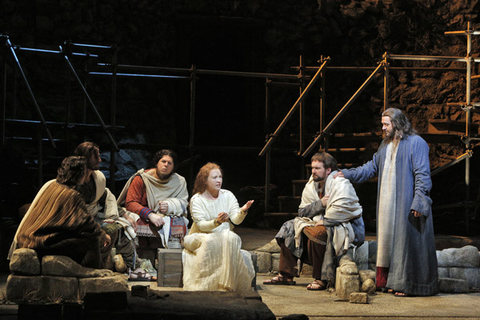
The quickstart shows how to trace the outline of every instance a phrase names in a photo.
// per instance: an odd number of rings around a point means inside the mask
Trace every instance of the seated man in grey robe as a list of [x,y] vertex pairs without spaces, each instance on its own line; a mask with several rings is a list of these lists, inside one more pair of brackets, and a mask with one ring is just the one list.
[[277,284],[288,285],[295,284],[293,278],[299,274],[299,263],[306,263],[313,266],[312,274],[314,281],[307,286],[307,290],[322,290],[335,284],[335,266],[336,258],[346,253],[349,248],[363,243],[365,235],[364,224],[362,216],[362,208],[359,204],[359,200],[351,183],[346,179],[333,178],[338,169],[336,160],[329,153],[316,153],[311,160],[312,174],[302,193],[302,199],[299,209],[299,217],[285,222],[275,237],[281,248],[281,252],[279,268],[279,274],[271,279],[264,282],[264,284]]

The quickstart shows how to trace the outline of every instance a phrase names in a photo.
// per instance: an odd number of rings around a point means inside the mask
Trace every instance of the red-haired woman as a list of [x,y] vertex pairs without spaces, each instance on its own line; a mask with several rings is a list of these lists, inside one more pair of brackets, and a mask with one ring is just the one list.
[[202,167],[197,175],[190,204],[190,211],[193,221],[193,225],[184,240],[185,249],[183,253],[184,265],[183,281],[185,290],[218,291],[246,291],[251,290],[251,283],[255,274],[250,253],[241,249],[241,240],[239,236],[231,231],[235,225],[240,224],[246,216],[249,209],[253,203],[252,199],[240,208],[238,202],[233,193],[222,188],[223,177],[221,169],[216,163],[208,163]]

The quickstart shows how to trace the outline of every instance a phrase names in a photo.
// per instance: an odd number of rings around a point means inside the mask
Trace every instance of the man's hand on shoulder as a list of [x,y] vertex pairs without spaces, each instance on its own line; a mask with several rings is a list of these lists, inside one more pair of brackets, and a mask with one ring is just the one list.
[[334,174],[334,179],[338,177],[345,177],[342,171],[339,170],[338,172]]

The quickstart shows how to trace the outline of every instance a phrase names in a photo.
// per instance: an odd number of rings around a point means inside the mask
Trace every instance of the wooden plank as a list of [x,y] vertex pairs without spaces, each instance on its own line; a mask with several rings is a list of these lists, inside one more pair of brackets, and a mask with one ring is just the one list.
[[182,254],[182,249],[158,249],[157,258],[158,264],[158,268],[157,285],[163,287],[183,287],[182,279],[183,275]]

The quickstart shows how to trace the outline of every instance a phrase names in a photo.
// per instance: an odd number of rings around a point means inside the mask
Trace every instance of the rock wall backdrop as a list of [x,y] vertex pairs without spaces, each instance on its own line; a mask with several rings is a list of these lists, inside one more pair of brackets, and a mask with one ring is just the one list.
[[[145,159],[158,149],[166,147],[175,149],[186,163],[178,171],[187,178],[190,187],[199,167],[208,161],[215,161],[224,167],[224,186],[236,193],[241,201],[258,195],[257,210],[263,212],[262,199],[266,158],[257,156],[269,134],[273,133],[299,96],[297,81],[275,80],[285,85],[270,85],[268,120],[265,108],[265,78],[197,74],[195,122],[193,148],[189,148],[191,134],[190,117],[190,80],[146,77],[117,77],[115,98],[116,114],[112,119],[112,77],[86,75],[86,71],[101,69],[97,63],[112,63],[114,57],[109,49],[72,47],[69,43],[118,46],[117,63],[123,65],[233,71],[297,75],[301,56],[306,66],[318,67],[321,57],[331,57],[330,66],[366,68],[347,70],[329,69],[325,76],[325,122],[329,122],[355,92],[386,53],[406,55],[466,56],[466,36],[444,35],[448,31],[466,30],[468,21],[473,29],[479,26],[479,0],[317,0],[240,0],[232,1],[200,0],[158,1],[128,0],[81,1],[65,0],[0,0],[0,31],[3,35],[1,54],[6,119],[40,120],[38,114],[15,66],[6,37],[16,46],[54,50],[87,50],[91,56],[71,59],[104,120],[109,126],[114,120],[120,129],[112,133],[121,150],[112,162],[110,158],[110,143],[102,131],[94,128],[50,126],[59,147],[54,151],[46,141],[42,145],[45,154],[43,180],[52,178],[59,163],[82,140],[95,140],[105,153],[102,168],[108,175],[110,166],[115,166],[114,191],[119,194],[128,175],[149,164]],[[430,141],[432,170],[448,163],[466,151],[460,137],[463,133],[465,113],[460,107],[448,104],[466,101],[465,63],[442,61],[395,61],[389,75],[389,105],[405,110],[420,134],[457,133],[457,138]],[[16,50],[46,121],[98,124],[98,120],[60,55]],[[2,217],[16,217],[18,207],[32,199],[40,184],[32,167],[38,164],[35,142],[12,139],[23,134],[33,137],[39,133],[30,127],[6,123],[6,136],[2,151]],[[297,111],[273,145],[271,180],[273,185],[270,211],[279,210],[276,195],[292,195],[292,180],[305,177],[305,160],[297,155],[299,118]],[[333,129],[331,133],[364,133],[381,132],[379,115],[383,107],[383,74],[378,74]],[[470,199],[475,202],[467,219],[463,207],[435,210],[434,215],[437,233],[465,234],[467,220],[470,226],[470,235],[478,234],[479,163],[478,148],[473,146]],[[463,162],[434,177],[433,200],[436,206],[466,201],[465,170]],[[305,101],[305,146],[309,145],[319,131],[319,88],[318,84]],[[371,227],[374,216],[376,188],[371,186],[356,186]],[[368,150],[347,161],[360,163],[368,159],[378,145],[380,138],[373,138],[362,143]],[[473,113],[472,136],[478,136],[479,113]],[[472,55],[478,57],[480,36],[473,36]],[[472,83],[472,101],[478,101],[479,87],[476,78]],[[128,71],[152,75],[160,72],[137,68]],[[417,67],[416,71],[393,69],[402,67]],[[472,74],[479,74],[479,67],[475,63]],[[450,68],[435,71],[420,68]],[[435,121],[443,123],[443,127],[432,126]],[[309,77],[316,70],[308,69]]]

